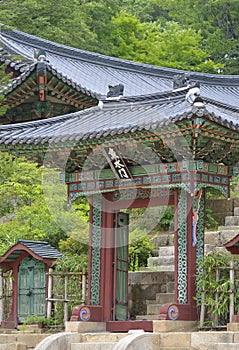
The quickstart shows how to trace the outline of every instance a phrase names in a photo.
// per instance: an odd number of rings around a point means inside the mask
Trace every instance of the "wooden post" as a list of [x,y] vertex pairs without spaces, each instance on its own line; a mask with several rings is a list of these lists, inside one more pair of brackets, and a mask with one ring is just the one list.
[[231,287],[230,294],[230,300],[229,315],[230,324],[232,321],[232,317],[234,314],[234,262],[232,261],[230,261],[230,283]]
[[3,320],[3,273],[1,268],[0,271],[0,324]]
[[[218,283],[220,279],[220,272],[218,268],[216,270],[216,282]],[[214,318],[215,326],[218,327],[218,314],[216,313]],[[217,289],[215,299],[216,303],[220,302],[219,301],[219,292]]]
[[83,268],[82,273],[82,282],[81,280],[82,284],[82,303],[85,304],[86,302],[86,273],[85,268]]
[[67,322],[68,320],[68,306],[67,293],[68,281],[68,277],[69,276],[65,275],[64,288],[65,286],[64,293],[64,322]]
[[47,318],[49,319],[51,317],[52,303],[52,296],[53,282],[53,278],[52,274],[53,270],[52,268],[49,269],[48,278],[48,285],[47,302]]
[[202,296],[201,303],[200,318],[200,328],[202,328],[204,323],[205,315],[205,305],[204,300],[205,296],[203,291]]

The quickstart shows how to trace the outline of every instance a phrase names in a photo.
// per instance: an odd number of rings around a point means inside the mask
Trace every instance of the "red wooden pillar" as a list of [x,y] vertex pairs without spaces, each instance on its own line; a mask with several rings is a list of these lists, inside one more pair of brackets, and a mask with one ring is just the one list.
[[175,207],[175,276],[175,302],[172,304],[164,304],[160,311],[159,319],[180,320],[188,320],[192,321],[198,319],[195,296],[196,296],[196,275],[198,272],[198,265],[200,260],[203,255],[204,239],[204,195],[201,190],[194,196],[184,190],[174,189]]
[[112,320],[112,313],[113,269],[113,251],[114,213],[107,210],[107,201],[103,199],[103,195],[93,195],[90,201],[90,233],[89,248],[88,271],[88,305],[75,307],[72,313],[71,321],[76,321],[80,320],[87,321],[106,322]]
[[13,264],[12,267],[13,278],[12,283],[12,305],[10,313],[7,320],[2,322],[1,327],[2,328],[17,328],[18,322],[18,269],[19,265],[17,264]]
[[112,305],[113,295],[113,263],[114,241],[114,215],[111,211],[107,212],[107,208],[103,207],[102,218],[102,238],[101,261],[101,273],[100,290],[101,292],[100,299],[103,310],[102,313],[102,318],[104,322],[112,320],[112,311],[113,303]]

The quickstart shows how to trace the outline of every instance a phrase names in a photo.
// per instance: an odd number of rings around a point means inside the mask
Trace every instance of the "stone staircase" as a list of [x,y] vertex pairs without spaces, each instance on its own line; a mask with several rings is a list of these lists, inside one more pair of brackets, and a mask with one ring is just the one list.
[[238,229],[239,223],[239,207],[235,207],[234,210],[234,215],[232,216],[226,216],[225,219],[225,225],[226,227],[231,226],[236,226]]
[[[218,231],[212,232],[205,232],[205,253],[206,254],[212,251],[226,251],[225,244],[236,236],[239,232],[239,207],[235,207],[234,210],[233,216],[225,216],[225,226],[219,226]],[[158,240],[156,243],[160,245],[155,255],[158,255],[148,258],[148,264],[147,271],[159,271],[163,272],[174,271],[174,255],[173,234],[162,234],[164,235],[159,235]],[[174,301],[174,281],[172,277],[172,280],[167,282],[167,287],[163,293],[157,293],[155,299],[146,300],[147,308],[147,315],[139,315],[135,318],[138,320],[144,319],[153,320],[157,319],[162,304],[169,303]]]
[[[211,331],[207,332],[197,331],[166,331],[156,331],[152,333],[149,333],[141,331],[130,331],[127,333],[110,333],[106,332],[86,333],[60,333],[50,336],[36,346],[35,350],[79,350],[135,350],[139,349],[148,350],[239,350],[239,337],[238,326],[236,331]],[[19,347],[13,350],[24,350],[27,348]],[[166,321],[155,321],[164,323]],[[177,322],[180,326],[180,321]]]
[[[167,283],[161,293],[156,293],[155,299],[150,299],[146,300],[147,310],[146,315],[141,315],[135,316],[137,320],[147,319],[148,320],[157,320],[161,306],[166,303],[174,302],[174,278],[173,274],[171,280],[168,280]],[[158,257],[150,257],[148,260],[148,270],[154,269],[153,270],[157,269],[157,271],[164,272],[174,271],[174,245],[164,246],[159,247],[158,253]]]
[[115,348],[117,343],[128,335],[127,333],[113,333],[104,332],[100,333],[85,333],[81,335],[81,342],[73,343],[71,343],[71,345],[70,350],[112,350]]
[[[162,305],[166,303],[170,303],[174,301],[174,293],[157,293],[156,296],[155,300],[146,300],[147,308],[147,313],[146,318],[150,320],[153,320],[158,318],[159,312]],[[139,318],[137,317],[137,319],[141,319]]]
[[167,246],[160,246],[158,250],[158,256],[156,256],[148,258],[148,268],[151,269],[157,269],[157,271],[174,271],[174,247],[173,245],[169,245]]

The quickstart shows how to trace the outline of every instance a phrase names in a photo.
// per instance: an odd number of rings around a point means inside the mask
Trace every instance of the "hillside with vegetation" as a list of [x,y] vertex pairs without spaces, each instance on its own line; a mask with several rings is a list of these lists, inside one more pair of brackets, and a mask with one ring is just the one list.
[[238,74],[239,34],[239,16],[237,0],[146,0],[126,0],[122,1],[116,0],[53,0],[49,1],[27,0],[9,0],[0,2],[0,22],[22,31],[70,46],[118,57],[151,64],[204,72],[227,74]]

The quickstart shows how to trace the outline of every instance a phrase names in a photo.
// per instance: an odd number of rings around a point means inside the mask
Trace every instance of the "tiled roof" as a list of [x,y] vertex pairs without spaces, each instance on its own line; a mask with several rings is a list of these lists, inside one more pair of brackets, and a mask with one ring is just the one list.
[[33,64],[32,63],[32,59],[23,58],[16,58],[6,49],[3,48],[5,47],[0,47],[0,62],[6,63],[10,65],[14,70],[22,72],[29,69],[29,65]]
[[[108,89],[108,85],[116,85],[120,83],[124,85],[124,96],[135,96],[148,94],[152,94],[168,90],[172,90],[174,76],[186,72],[179,70],[138,63],[85,51],[62,45],[39,38],[16,30],[12,31],[3,31],[0,36],[0,40],[3,46],[6,51],[22,55],[33,62],[34,54],[34,49],[42,49],[46,51],[46,57],[50,67],[59,74],[89,91],[97,95],[106,96]],[[199,82],[201,86],[201,96],[220,101],[227,101],[228,104],[239,107],[239,76],[230,76],[216,75],[192,72],[187,72],[190,76],[190,80]],[[22,67],[18,66],[20,71],[25,71],[26,66]]]
[[17,243],[4,253],[2,257],[0,257],[0,263],[2,263],[6,262],[6,263],[15,261],[24,251],[29,251],[41,258],[52,259],[60,258],[64,255],[61,253],[56,249],[48,244],[47,242],[41,241],[19,240]]
[[154,95],[154,100],[151,95],[143,99],[137,98],[121,99],[118,101],[103,102],[98,106],[90,108],[86,110],[70,114],[45,120],[18,124],[1,126],[0,129],[0,142],[2,146],[10,144],[14,146],[18,144],[42,144],[72,142],[84,141],[96,138],[96,139],[128,133],[132,133],[142,130],[153,130],[160,129],[160,126],[173,124],[183,119],[189,119],[193,116],[197,115],[204,116],[218,124],[226,127],[239,133],[239,109],[220,104],[210,100],[205,100],[205,106],[198,108],[190,104],[185,98],[187,90],[186,88],[184,91]]
[[17,242],[25,246],[29,249],[34,253],[39,256],[43,258],[58,258],[63,256],[63,254],[61,253],[56,249],[48,244],[48,242],[40,241],[20,240]]
[[[83,93],[94,98],[98,99],[101,97],[97,95],[98,94],[91,92],[93,91],[88,90],[68,77],[59,72],[54,68],[47,62],[46,63],[46,69],[58,78],[68,85],[72,87],[78,91]],[[21,85],[23,81],[25,81],[32,72],[36,69],[38,62],[32,62],[28,67],[28,69],[23,72],[20,76],[13,80],[12,84],[11,84],[7,90],[7,92],[9,92],[15,89],[16,87]]]

